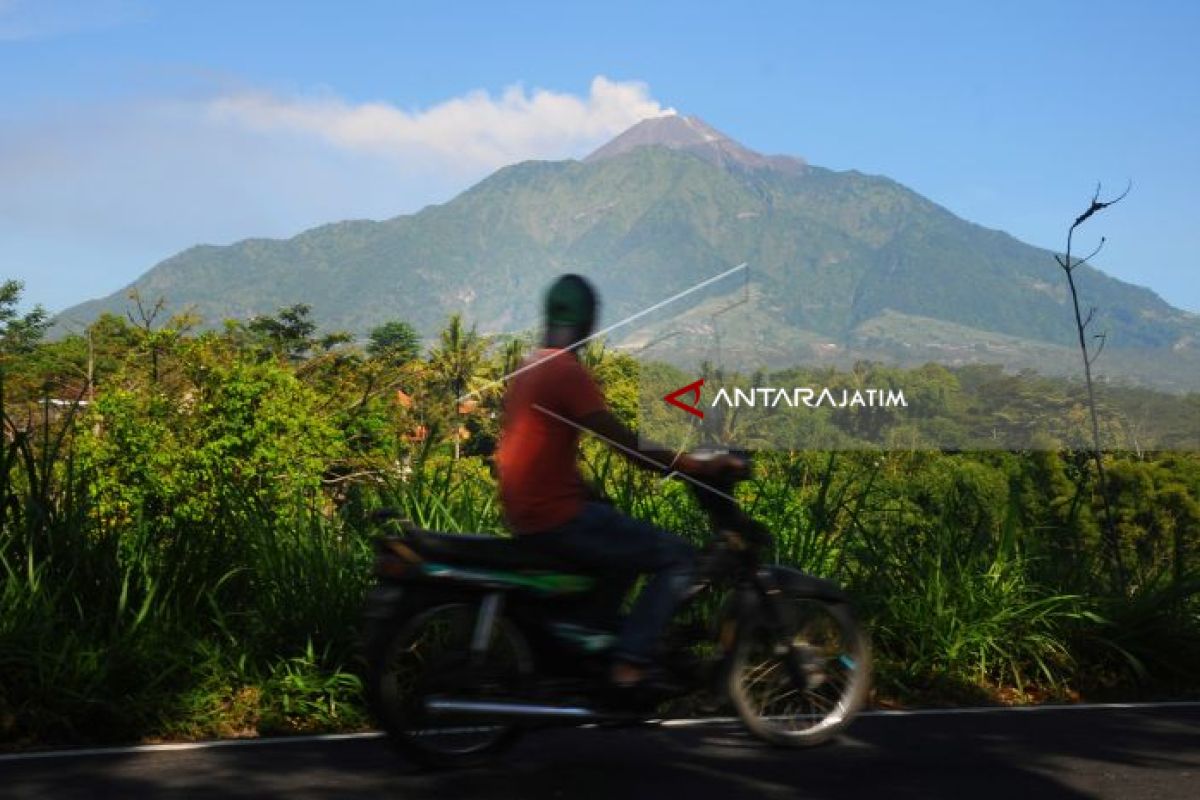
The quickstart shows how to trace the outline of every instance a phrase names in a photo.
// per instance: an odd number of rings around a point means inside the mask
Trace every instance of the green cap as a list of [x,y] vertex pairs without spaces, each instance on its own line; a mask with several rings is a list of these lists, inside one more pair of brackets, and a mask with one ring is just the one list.
[[547,291],[545,301],[545,315],[547,325],[591,326],[594,321],[596,306],[595,294],[589,283],[581,276],[570,274],[559,277]]

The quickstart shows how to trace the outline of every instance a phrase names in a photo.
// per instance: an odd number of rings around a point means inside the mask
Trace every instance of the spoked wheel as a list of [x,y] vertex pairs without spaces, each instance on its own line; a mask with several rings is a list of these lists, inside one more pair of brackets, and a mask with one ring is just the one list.
[[762,620],[743,625],[730,663],[729,694],[740,717],[751,732],[770,743],[803,747],[824,742],[846,726],[864,702],[870,683],[870,646],[849,605],[796,596],[777,600],[782,625],[774,630]]
[[430,717],[425,710],[426,699],[437,695],[480,696],[513,688],[532,671],[532,660],[523,637],[507,618],[497,619],[494,636],[483,664],[470,664],[470,644],[479,607],[471,603],[458,602],[429,607],[402,624],[393,636],[382,635],[371,647],[370,697],[375,714],[393,742],[408,755],[426,766],[464,766],[477,763],[511,745],[521,731],[512,725],[464,723]]

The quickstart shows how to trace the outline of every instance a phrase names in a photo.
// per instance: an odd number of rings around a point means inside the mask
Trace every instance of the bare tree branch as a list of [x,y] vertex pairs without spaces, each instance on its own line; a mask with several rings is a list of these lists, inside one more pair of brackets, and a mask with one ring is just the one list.
[[1086,221],[1097,212],[1115,204],[1124,199],[1128,194],[1132,187],[1132,181],[1129,180],[1126,188],[1121,194],[1109,201],[1100,201],[1101,184],[1098,182],[1097,186],[1088,209],[1078,216],[1071,227],[1072,231]]
[[1092,252],[1077,261],[1075,267],[1087,262],[1102,250],[1106,242],[1106,237],[1102,236],[1099,242]]
[[1098,212],[1121,201],[1132,188],[1131,180],[1125,190],[1113,199],[1106,201],[1100,200],[1101,186],[1099,182],[1087,209],[1076,218],[1068,230],[1066,251],[1063,257],[1054,256],[1066,276],[1072,302],[1080,352],[1083,363],[1092,434],[1091,457],[1095,465],[1098,488],[1103,504],[1105,519],[1105,542],[1116,588],[1124,593],[1127,585],[1122,555],[1105,471],[1092,366],[1103,350],[1107,339],[1106,333],[1092,337],[1100,339],[1100,346],[1093,353],[1088,345],[1085,331],[1094,318],[1096,307],[1090,307],[1085,320],[1081,313],[1078,292],[1074,274],[1075,268],[1099,252],[1106,240],[1102,237],[1098,246],[1088,257],[1073,262],[1071,256],[1074,231]]
[[126,310],[126,315],[132,324],[142,329],[148,333],[152,330],[153,324],[165,306],[165,298],[160,296],[149,309],[146,305],[139,291],[135,289],[129,292],[128,297],[134,302],[137,313],[136,319],[131,310]]
[[1055,259],[1062,269],[1073,270],[1086,263],[1100,252],[1103,248],[1106,242],[1106,237],[1101,237],[1100,241],[1093,251],[1083,258],[1074,259],[1069,265],[1063,258],[1056,254]]
[[1085,264],[1102,250],[1106,242],[1105,236],[1101,238],[1097,246],[1085,257],[1076,259],[1070,268],[1073,270],[1082,265]]

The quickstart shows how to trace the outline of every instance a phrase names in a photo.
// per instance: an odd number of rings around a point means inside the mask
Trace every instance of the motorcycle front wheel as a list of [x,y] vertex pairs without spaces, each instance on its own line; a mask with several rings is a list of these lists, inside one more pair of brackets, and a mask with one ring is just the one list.
[[812,746],[826,741],[846,727],[866,700],[870,684],[871,658],[869,641],[848,604],[795,595],[774,599],[778,611],[779,623],[769,624],[762,613],[741,621],[728,669],[728,694],[741,720],[752,733],[769,743],[787,746]]

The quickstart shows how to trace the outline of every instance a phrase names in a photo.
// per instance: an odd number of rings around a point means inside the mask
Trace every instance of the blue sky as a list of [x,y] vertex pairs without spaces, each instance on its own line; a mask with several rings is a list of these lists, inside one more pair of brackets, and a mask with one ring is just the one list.
[[0,276],[25,279],[28,300],[55,309],[119,289],[165,256],[196,243],[224,243],[251,236],[287,236],[318,223],[347,218],[392,216],[448,199],[499,166],[520,159],[581,156],[639,118],[671,109],[697,115],[756,150],[799,155],[818,165],[889,175],[968,219],[1045,247],[1061,247],[1066,225],[1086,204],[1097,180],[1117,192],[1131,178],[1135,187],[1126,201],[1089,224],[1082,241],[1110,240],[1096,265],[1121,278],[1152,287],[1175,305],[1200,312],[1200,151],[1196,129],[1200,118],[1200,4],[1179,2],[901,3],[355,3],[0,0]]

